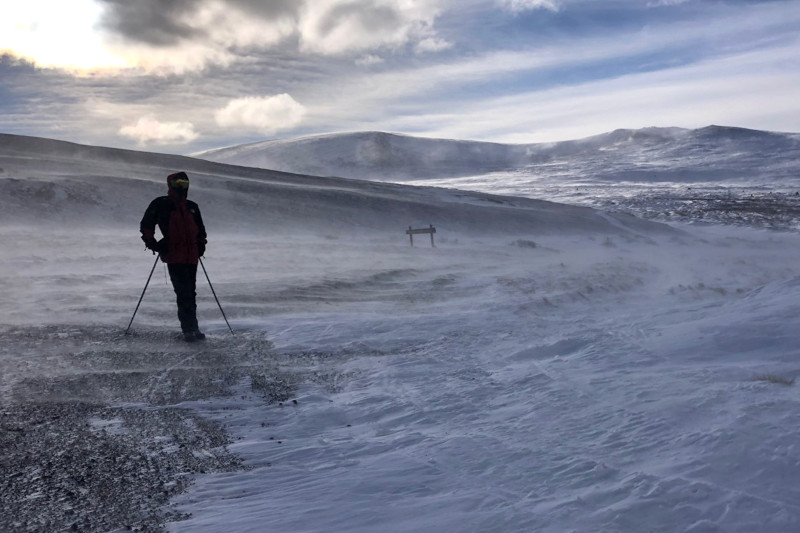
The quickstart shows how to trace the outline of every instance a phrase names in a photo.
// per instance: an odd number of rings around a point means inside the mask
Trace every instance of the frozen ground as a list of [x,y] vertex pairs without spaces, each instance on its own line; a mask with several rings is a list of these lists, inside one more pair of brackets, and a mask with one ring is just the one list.
[[[130,337],[122,336],[152,263],[136,236],[137,214],[155,187],[141,165],[128,162],[123,176],[103,177],[94,158],[65,177],[14,156],[2,160],[6,210],[0,234],[4,247],[0,260],[0,376],[3,480],[0,485],[0,530],[91,530],[362,532],[597,532],[786,532],[800,530],[797,478],[800,474],[797,321],[800,303],[800,239],[794,233],[715,225],[663,227],[577,208],[465,193],[341,182],[332,197],[335,182],[265,175],[241,176],[234,167],[198,167],[193,197],[204,207],[211,240],[205,264],[237,335],[230,336],[203,277],[200,281],[200,320],[210,339],[198,348],[177,341],[172,297],[161,266],[157,267]],[[415,223],[439,213],[445,221],[435,247],[414,247],[384,219],[405,211]],[[269,224],[272,202],[298,202],[298,213],[282,210],[282,231]],[[125,179],[132,175],[146,190],[142,194]],[[305,219],[313,210],[327,225]],[[213,206],[241,205],[237,212]],[[344,231],[355,220],[358,232]]]

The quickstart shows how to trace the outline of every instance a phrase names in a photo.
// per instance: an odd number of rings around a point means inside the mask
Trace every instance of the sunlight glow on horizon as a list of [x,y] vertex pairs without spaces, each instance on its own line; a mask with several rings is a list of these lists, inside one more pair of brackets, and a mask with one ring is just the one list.
[[55,2],[48,0],[28,0],[24,3],[6,2],[0,8],[0,52],[29,61],[41,67],[52,67],[70,70],[92,70],[108,68],[123,68],[129,66],[124,59],[111,53],[103,42],[102,34],[96,29],[103,9],[94,0],[75,0]]

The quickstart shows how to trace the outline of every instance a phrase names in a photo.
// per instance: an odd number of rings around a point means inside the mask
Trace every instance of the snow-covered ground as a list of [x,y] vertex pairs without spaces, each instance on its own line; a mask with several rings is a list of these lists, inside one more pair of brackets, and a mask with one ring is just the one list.
[[[800,473],[800,412],[794,379],[799,375],[800,239],[793,233],[729,226],[659,225],[604,211],[463,192],[263,173],[166,156],[100,151],[77,158],[64,148],[61,162],[36,155],[30,141],[18,140],[18,152],[0,152],[3,205],[0,264],[0,347],[2,456],[7,475],[0,491],[0,524],[6,530],[121,530],[128,526],[175,531],[410,532],[676,532],[788,532],[800,530],[797,478]],[[123,335],[153,261],[137,238],[138,219],[149,198],[160,193],[166,169],[179,165],[194,178],[191,195],[202,207],[211,238],[204,264],[237,335],[231,337],[202,275],[199,280],[200,322],[211,337],[199,348],[178,341],[171,292],[158,265],[129,337]],[[410,248],[404,227],[437,224],[436,249],[423,238]]]
[[[253,470],[204,476],[178,503],[193,518],[170,526],[175,531],[257,530],[294,531],[792,531],[800,526],[795,478],[799,473],[797,390],[775,381],[794,380],[800,370],[797,364],[798,261],[797,237],[704,233],[705,241],[602,242],[576,238],[538,241],[536,249],[505,240],[409,250],[354,246],[324,248],[326,276],[302,275],[302,290],[275,281],[272,291],[297,294],[292,310],[246,321],[248,328],[268,330],[282,371],[300,376],[295,404],[267,409],[256,399],[204,400],[191,405],[229,427],[236,440],[229,448]],[[357,258],[370,269],[360,273],[335,266]],[[281,255],[300,258],[305,254],[292,246]],[[235,302],[237,290],[224,288]]]

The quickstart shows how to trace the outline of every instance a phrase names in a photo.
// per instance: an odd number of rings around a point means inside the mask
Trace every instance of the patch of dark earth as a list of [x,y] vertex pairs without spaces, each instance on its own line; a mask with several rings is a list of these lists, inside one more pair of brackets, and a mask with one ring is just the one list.
[[622,209],[630,211],[644,218],[667,222],[672,221],[687,223],[704,223],[744,226],[781,231],[796,231],[800,226],[800,192],[754,192],[749,190],[737,191],[713,189],[707,190],[687,189],[679,192],[666,192],[662,191],[644,192],[629,196],[620,196],[594,199],[593,205],[602,209]]
[[240,394],[242,383],[267,404],[283,402],[293,397],[299,377],[280,371],[272,361],[271,343],[256,335],[238,339],[212,338],[201,346],[188,347],[171,331],[123,336],[111,329],[64,326],[35,327],[0,327],[0,366],[3,404],[0,408],[0,466],[4,474],[0,482],[0,531],[18,532],[83,531],[165,531],[165,523],[188,518],[170,505],[170,499],[188,489],[195,475],[245,469],[243,462],[226,448],[232,442],[224,427],[190,409],[174,407],[181,402]]

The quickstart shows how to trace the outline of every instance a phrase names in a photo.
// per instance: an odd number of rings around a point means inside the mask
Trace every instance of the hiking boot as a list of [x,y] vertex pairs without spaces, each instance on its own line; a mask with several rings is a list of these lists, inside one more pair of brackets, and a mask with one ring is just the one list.
[[206,338],[205,334],[198,330],[194,331],[186,332],[183,334],[185,342],[192,342],[204,340]]

